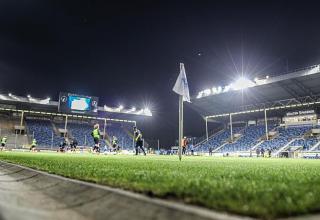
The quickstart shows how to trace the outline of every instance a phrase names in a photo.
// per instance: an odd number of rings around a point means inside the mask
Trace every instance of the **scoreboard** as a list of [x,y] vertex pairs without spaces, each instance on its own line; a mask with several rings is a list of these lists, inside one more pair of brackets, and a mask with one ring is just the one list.
[[98,113],[98,97],[90,96],[79,95],[70,93],[61,92],[59,96],[59,106],[58,108],[59,112],[68,113],[84,114],[95,115]]

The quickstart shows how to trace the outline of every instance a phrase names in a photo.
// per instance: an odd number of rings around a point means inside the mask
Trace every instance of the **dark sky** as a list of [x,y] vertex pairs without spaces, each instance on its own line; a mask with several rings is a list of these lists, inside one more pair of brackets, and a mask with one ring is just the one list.
[[[238,77],[243,72],[249,79],[259,75],[271,75],[285,72],[287,68],[292,69],[320,63],[320,16],[316,1],[301,1],[295,4],[291,1],[167,1],[108,1],[78,0],[74,1],[22,0],[5,0],[0,2],[0,87],[2,92],[10,92],[20,95],[30,94],[36,97],[51,97],[57,100],[59,91],[64,91],[100,97],[100,105],[106,104],[112,106],[122,104],[128,107],[150,105],[155,116],[141,122],[145,136],[150,139],[160,139],[165,146],[173,144],[178,132],[177,127],[178,106],[177,97],[171,90],[178,74],[179,62],[185,63],[191,94],[208,87],[227,84]],[[204,124],[200,117],[190,108],[186,108],[185,118],[186,122],[185,131],[187,135],[202,135],[204,131]]]

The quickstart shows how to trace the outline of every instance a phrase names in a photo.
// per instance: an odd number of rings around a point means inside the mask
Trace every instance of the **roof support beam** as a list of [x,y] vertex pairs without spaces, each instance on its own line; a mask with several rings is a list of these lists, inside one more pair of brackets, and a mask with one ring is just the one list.
[[280,100],[275,102],[269,103],[262,103],[259,108],[253,105],[243,106],[243,110],[236,112],[227,112],[220,114],[211,115],[205,116],[207,119],[214,118],[225,117],[230,115],[231,113],[232,115],[247,114],[257,112],[262,112],[265,110],[264,109],[268,111],[273,110],[281,110],[298,108],[304,106],[308,106],[319,105],[320,103],[320,95],[319,95],[314,98],[311,98],[310,96],[298,98],[298,99],[292,98],[294,99]]
[[312,97],[316,96],[315,95],[313,91],[305,86],[304,84],[296,79],[292,79],[291,82],[292,80],[295,84],[296,85],[304,92],[306,93]]
[[285,84],[281,82],[278,82],[279,85],[287,92],[293,97],[297,99],[298,98],[300,97],[299,94],[295,93],[297,92],[295,91]]

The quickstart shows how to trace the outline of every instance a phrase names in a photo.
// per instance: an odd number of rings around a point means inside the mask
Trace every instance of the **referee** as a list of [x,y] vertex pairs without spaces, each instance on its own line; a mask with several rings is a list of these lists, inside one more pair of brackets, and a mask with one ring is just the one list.
[[139,152],[139,147],[143,152],[145,156],[146,154],[146,153],[143,147],[143,143],[142,134],[140,130],[136,128],[138,127],[134,126],[133,128],[134,132],[134,139],[136,143],[135,147],[136,153],[137,156]]

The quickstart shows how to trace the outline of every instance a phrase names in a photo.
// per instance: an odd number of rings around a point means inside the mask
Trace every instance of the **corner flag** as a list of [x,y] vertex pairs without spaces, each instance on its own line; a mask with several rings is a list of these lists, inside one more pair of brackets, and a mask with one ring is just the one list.
[[190,102],[190,98],[188,85],[185,71],[184,64],[182,63],[180,63],[180,73],[173,88],[173,91],[179,95],[179,148],[178,153],[179,159],[181,162],[182,156],[182,147],[183,129],[183,102],[186,101]]
[[173,88],[173,91],[178,94],[182,96],[183,96],[183,101],[185,101],[190,102],[190,98],[188,84],[186,75],[184,65],[183,63],[180,63],[180,73]]

